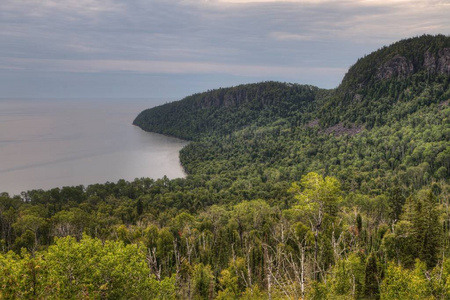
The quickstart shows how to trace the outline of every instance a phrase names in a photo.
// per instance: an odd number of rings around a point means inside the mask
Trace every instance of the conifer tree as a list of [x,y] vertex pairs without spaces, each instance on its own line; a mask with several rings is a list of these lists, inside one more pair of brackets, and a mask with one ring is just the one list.
[[379,284],[377,259],[373,252],[369,255],[369,256],[366,263],[365,274],[365,278],[364,295],[369,299],[379,299]]
[[420,260],[426,263],[426,267],[429,269],[433,268],[437,262],[437,257],[440,247],[440,241],[441,227],[439,221],[438,211],[434,200],[434,196],[430,190],[423,191],[419,191],[418,200],[415,206],[415,212],[413,220],[413,230],[414,232],[417,256]]

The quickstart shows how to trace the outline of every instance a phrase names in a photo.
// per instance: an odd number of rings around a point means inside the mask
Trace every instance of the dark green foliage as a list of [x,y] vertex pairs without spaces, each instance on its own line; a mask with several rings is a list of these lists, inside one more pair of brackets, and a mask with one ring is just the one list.
[[193,277],[194,275],[194,299],[211,299],[213,294],[214,287],[211,285],[214,285],[213,280],[213,275],[211,271],[210,266],[205,266],[201,263],[195,266]]
[[[213,185],[245,199],[260,198],[268,199],[274,197],[277,182],[298,180],[302,175],[313,170],[338,177],[343,183],[344,190],[359,190],[365,193],[379,194],[390,188],[401,189],[391,193],[392,217],[398,219],[399,207],[402,201],[401,196],[409,189],[416,190],[441,178],[436,172],[446,164],[444,156],[448,143],[450,109],[446,107],[440,108],[436,106],[424,108],[400,121],[394,121],[388,125],[364,131],[356,136],[345,135],[337,136],[323,133],[317,128],[282,126],[250,127],[226,136],[207,139],[189,144],[180,152],[180,159],[188,174],[206,174],[214,178],[223,178],[215,180]],[[250,185],[259,189],[246,190],[242,188]]]
[[357,231],[359,235],[362,231],[362,219],[360,214],[357,214],[356,221]]
[[[424,63],[425,58],[424,55],[426,52],[437,57],[440,50],[446,48],[450,48],[450,40],[449,36],[441,35],[431,36],[433,35],[423,35],[423,36],[401,40],[389,46],[386,46],[358,60],[348,71],[343,80],[340,90],[356,90],[359,88],[364,88],[371,87],[383,78],[376,77],[380,67],[390,61],[397,56],[405,57],[412,65],[414,73],[417,73],[426,70]],[[385,83],[387,87],[391,83]],[[391,85],[390,90],[393,89]]]
[[[166,177],[155,180],[147,178],[94,185],[28,191],[19,196],[0,195],[0,286],[7,287],[0,298],[36,298],[35,291],[58,287],[56,297],[131,298],[174,298],[174,286],[178,298],[259,299],[361,299],[424,299],[433,293],[439,299],[447,299],[449,266],[450,198],[450,140],[449,75],[429,68],[430,56],[440,56],[449,46],[449,36],[424,36],[403,41],[382,49],[360,60],[351,68],[338,89],[328,91],[309,86],[273,82],[245,85],[193,95],[183,100],[144,111],[134,122],[143,129],[193,140],[180,152],[180,160],[188,175],[184,178],[170,180]],[[70,262],[39,269],[39,263],[48,261],[55,249],[55,244],[68,243],[53,259],[65,259]],[[77,276],[65,271],[91,267],[78,261],[88,258],[93,266],[105,262],[103,271],[87,271]],[[77,257],[76,249],[91,244],[90,253]],[[127,280],[142,285],[142,289],[128,288]],[[409,72],[396,68],[398,64],[413,65]],[[47,282],[46,272],[54,272],[52,281]],[[384,69],[389,67],[394,69],[391,77]],[[123,267],[132,275],[124,279]],[[125,261],[132,262],[140,268],[129,267]]]
[[137,202],[136,208],[137,214],[138,216],[142,215],[144,209],[143,206],[141,199],[139,198]]
[[389,111],[394,110],[394,117],[398,120],[418,110],[423,106],[435,104],[448,100],[449,96],[448,79],[449,73],[439,69],[439,59],[444,55],[450,55],[442,49],[450,48],[450,37],[442,35],[433,36],[425,35],[420,37],[403,40],[378,50],[358,60],[356,64],[351,67],[336,91],[320,108],[320,116],[321,124],[327,126],[346,121],[364,125],[368,128],[384,125],[389,121],[388,116]]
[[400,188],[397,185],[390,190],[389,195],[390,217],[393,223],[394,221],[394,223],[398,221],[402,212],[402,208],[405,202],[405,199]]
[[181,100],[143,111],[132,123],[145,130],[169,135],[190,140],[197,140],[202,137],[228,134],[250,125],[259,126],[268,125],[276,121],[282,123],[284,118],[289,120],[296,119],[304,113],[311,112],[314,108],[314,100],[319,89],[313,86],[271,82],[266,82],[258,84],[251,84],[228,88],[223,88],[189,96]]
[[[442,35],[433,36],[425,35],[420,37],[403,40],[374,52],[360,59],[351,67],[338,88],[330,91],[321,90],[313,86],[270,82],[238,86],[231,88],[224,88],[190,96],[178,101],[144,111],[137,117],[134,123],[145,130],[172,135],[190,140],[197,140],[201,137],[227,134],[248,126],[264,126],[280,120],[296,125],[303,124],[314,119],[319,119],[322,126],[327,127],[340,123],[364,125],[368,128],[385,125],[393,116],[397,121],[418,110],[422,107],[448,100],[450,96],[448,70],[438,62],[450,58],[450,51],[443,51],[450,48],[450,37]],[[389,111],[393,111],[393,115],[388,117]]]
[[379,299],[379,283],[381,279],[379,275],[379,271],[376,256],[372,252],[367,259],[365,271],[365,277],[364,294],[367,299]]
[[413,228],[413,232],[415,239],[415,244],[418,258],[422,261],[426,263],[427,268],[429,269],[435,266],[437,262],[440,250],[441,238],[441,230],[442,226],[440,225],[437,207],[437,204],[433,195],[430,190],[420,192],[414,208]]
[[[325,91],[313,87],[272,82],[244,85],[232,88],[215,90],[191,96],[179,101],[143,111],[134,122],[143,129],[195,140],[181,151],[180,159],[187,173],[198,176],[207,175],[213,188],[230,193],[222,198],[230,199],[271,199],[280,195],[277,183],[295,181],[308,172],[316,171],[338,177],[344,184],[344,190],[359,190],[364,193],[379,194],[386,189],[397,188],[390,193],[391,219],[394,223],[401,213],[402,195],[409,189],[417,190],[437,180],[447,180],[450,169],[448,150],[450,110],[446,101],[450,98],[450,91],[447,82],[448,74],[442,74],[436,71],[425,79],[424,55],[441,55],[444,48],[449,46],[449,36],[425,36],[402,41],[377,51],[358,61],[349,71],[338,90]],[[413,67],[409,74],[376,77],[377,70],[396,56],[403,56]],[[397,92],[397,86],[401,87],[402,92]]]

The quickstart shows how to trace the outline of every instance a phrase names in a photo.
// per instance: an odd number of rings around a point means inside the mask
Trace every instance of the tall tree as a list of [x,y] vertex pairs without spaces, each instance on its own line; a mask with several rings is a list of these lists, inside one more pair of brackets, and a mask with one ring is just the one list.
[[425,262],[428,269],[432,268],[436,265],[441,241],[441,226],[439,220],[439,216],[436,203],[435,198],[431,190],[423,190],[418,193],[418,197],[415,208],[415,212],[413,220],[413,230],[415,239],[415,243],[417,252],[417,256],[421,261]]
[[380,279],[378,275],[378,270],[377,259],[374,253],[372,252],[369,256],[366,263],[365,273],[365,277],[364,294],[368,299],[379,299],[379,281]]
[[336,178],[328,176],[324,178],[320,175],[314,172],[311,172],[301,178],[300,185],[294,181],[289,191],[295,194],[295,197],[298,201],[298,208],[305,211],[307,213],[312,230],[314,234],[314,258],[315,262],[314,279],[317,279],[318,250],[319,240],[319,233],[320,233],[325,214],[334,215],[336,212],[337,204],[342,200],[340,187],[340,183]]

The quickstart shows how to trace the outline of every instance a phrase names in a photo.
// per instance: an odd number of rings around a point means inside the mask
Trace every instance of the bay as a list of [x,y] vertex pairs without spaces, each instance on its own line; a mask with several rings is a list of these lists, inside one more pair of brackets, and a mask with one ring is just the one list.
[[145,132],[131,123],[141,110],[167,102],[162,99],[28,99],[1,99],[0,104],[0,192],[7,192],[11,195],[33,189],[48,189],[56,187],[110,182],[114,182],[120,179],[131,180],[142,177],[159,178],[166,176],[170,178],[184,177],[185,175],[179,161],[179,150],[186,145],[186,141],[157,134]]

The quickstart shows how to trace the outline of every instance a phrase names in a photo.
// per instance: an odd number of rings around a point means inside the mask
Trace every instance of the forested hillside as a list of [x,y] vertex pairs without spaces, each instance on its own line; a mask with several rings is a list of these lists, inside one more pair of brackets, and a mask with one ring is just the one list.
[[325,90],[306,85],[266,82],[209,91],[142,112],[133,123],[146,130],[181,137],[192,141],[180,152],[180,160],[188,175],[183,179],[138,179],[134,181],[29,191],[15,197],[0,195],[0,288],[0,298],[47,299],[99,298],[116,299],[450,299],[450,271],[450,36],[420,36],[400,41],[364,57],[351,67],[339,87],[333,90]]
[[[359,59],[357,63],[351,67],[334,95],[320,108],[319,116],[323,125],[328,126],[344,121],[363,124],[368,128],[384,125],[392,118],[399,120],[418,110],[423,107],[449,100],[450,96],[449,87],[450,79],[450,39],[444,35],[432,36],[425,36],[404,40],[383,48],[363,58]],[[394,109],[394,115],[389,113]]]
[[302,114],[315,111],[314,101],[320,89],[312,86],[271,82],[243,85],[231,88],[223,88],[189,96],[182,100],[170,103],[143,111],[132,123],[145,130],[169,135],[190,140],[194,140],[213,135],[225,135],[250,125],[259,126],[265,126],[281,119],[287,118],[292,120],[299,119]]

